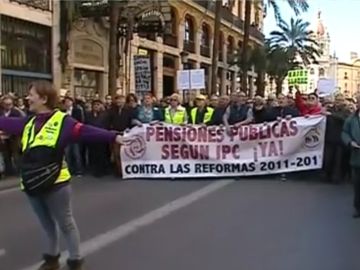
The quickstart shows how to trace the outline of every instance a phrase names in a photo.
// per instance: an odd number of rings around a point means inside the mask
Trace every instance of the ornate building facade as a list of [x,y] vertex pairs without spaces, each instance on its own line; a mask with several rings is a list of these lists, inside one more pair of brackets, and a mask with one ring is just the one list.
[[0,23],[1,27],[0,38],[0,50],[1,54],[0,61],[0,70],[1,76],[0,89],[2,93],[11,92],[16,92],[22,95],[26,93],[28,83],[33,80],[40,79],[55,80],[54,73],[59,73],[57,69],[55,56],[53,52],[56,50],[57,39],[58,35],[54,35],[52,30],[56,24],[56,16],[53,12],[57,5],[56,1],[42,0],[27,1],[23,0],[2,0],[0,3]]
[[[74,94],[90,97],[97,93],[103,96],[108,93],[109,39],[109,25],[107,21],[89,18],[80,19],[74,22],[69,33],[68,43],[67,65],[62,69],[59,59],[61,52],[59,47],[60,37],[60,5],[58,0],[1,0],[0,5],[1,35],[1,87],[2,93],[11,92],[24,93],[28,82],[35,79],[45,79],[52,80],[58,89],[65,88]],[[215,2],[209,1],[182,0],[180,1],[170,0],[166,2],[171,11],[171,32],[166,34],[152,34],[144,35],[134,34],[129,44],[128,54],[124,55],[120,52],[122,59],[119,70],[118,90],[124,93],[135,91],[133,56],[139,54],[147,54],[150,58],[151,68],[152,92],[158,97],[169,95],[177,89],[176,71],[181,69],[198,68],[205,68],[206,85],[210,84],[210,71],[214,29],[215,9]],[[238,68],[231,64],[233,54],[241,48],[244,32],[245,0],[241,1],[224,0],[221,12],[222,16],[219,43],[218,93],[228,93],[239,89]],[[263,23],[263,6],[254,0],[250,33],[250,46],[263,45],[264,37],[262,33]],[[250,87],[254,87],[255,73],[248,71]],[[181,57],[185,52],[189,56],[185,63]],[[144,12],[152,12],[149,8],[144,8]],[[153,11],[158,8],[153,6]]]
[[[339,61],[339,60],[335,53],[331,53],[331,43],[330,34],[321,17],[321,13],[319,11],[313,37],[319,45],[320,55],[318,59],[318,63],[309,65],[310,66],[305,67],[308,71],[309,76],[307,85],[300,86],[304,92],[313,92],[316,90],[319,79],[325,78],[334,80],[336,87],[335,91],[343,93],[345,96],[352,97],[360,93],[360,59],[356,52],[350,52],[350,62]],[[283,86],[283,92],[287,92],[289,87],[286,79]]]

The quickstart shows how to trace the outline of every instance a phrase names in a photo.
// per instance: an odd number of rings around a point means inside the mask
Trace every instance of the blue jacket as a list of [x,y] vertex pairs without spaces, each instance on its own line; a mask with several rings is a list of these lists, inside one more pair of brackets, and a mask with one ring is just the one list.
[[149,123],[153,121],[163,121],[164,118],[161,110],[157,107],[153,107],[152,110],[152,115],[151,119],[147,119],[144,113],[144,108],[143,106],[139,106],[135,114],[136,117],[134,117],[142,123]]

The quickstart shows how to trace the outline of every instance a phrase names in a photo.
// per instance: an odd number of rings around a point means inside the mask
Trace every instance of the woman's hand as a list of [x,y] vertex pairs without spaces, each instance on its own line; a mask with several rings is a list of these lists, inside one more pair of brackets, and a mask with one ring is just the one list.
[[116,143],[120,145],[124,144],[123,143],[123,136],[121,135],[117,135],[115,139],[115,143]]

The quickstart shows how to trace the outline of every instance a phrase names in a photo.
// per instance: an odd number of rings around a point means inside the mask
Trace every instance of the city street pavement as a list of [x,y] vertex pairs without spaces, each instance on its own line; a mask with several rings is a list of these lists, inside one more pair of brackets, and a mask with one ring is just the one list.
[[[359,252],[360,248],[360,220],[351,219],[352,188],[347,185],[336,186],[319,183],[296,181],[281,182],[276,180],[208,181],[121,181],[111,178],[97,180],[85,178],[74,182],[74,210],[81,232],[83,249],[86,255],[86,270],[201,270],[323,270],[360,270]],[[19,192],[14,191],[4,193],[0,192],[0,270],[32,270],[40,257],[41,251],[41,240],[40,229],[24,195]]]

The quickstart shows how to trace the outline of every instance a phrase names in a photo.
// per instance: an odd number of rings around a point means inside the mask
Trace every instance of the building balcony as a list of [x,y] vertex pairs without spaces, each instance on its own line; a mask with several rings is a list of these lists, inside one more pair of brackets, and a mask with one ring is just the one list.
[[[244,31],[244,21],[232,13],[229,9],[223,7],[221,11],[221,18],[232,24],[233,24],[238,28]],[[193,0],[195,3],[204,8],[214,13],[215,13],[215,1],[201,0]],[[265,38],[264,34],[256,27],[252,26],[250,26],[250,36],[262,42],[264,42]]]
[[10,2],[15,2],[24,5],[34,8],[41,9],[41,10],[50,11],[51,9],[50,0],[10,0]]
[[201,45],[200,50],[200,54],[205,57],[210,57],[210,47],[208,46]]
[[172,34],[168,35],[165,34],[163,38],[163,42],[164,44],[170,46],[178,48],[176,47],[178,47],[178,43],[177,36]]
[[191,53],[195,53],[195,45],[194,41],[190,40],[184,40],[184,51],[190,52]]

